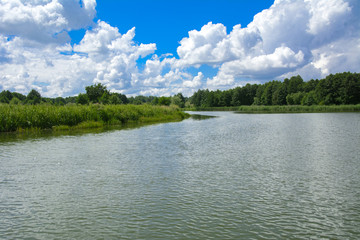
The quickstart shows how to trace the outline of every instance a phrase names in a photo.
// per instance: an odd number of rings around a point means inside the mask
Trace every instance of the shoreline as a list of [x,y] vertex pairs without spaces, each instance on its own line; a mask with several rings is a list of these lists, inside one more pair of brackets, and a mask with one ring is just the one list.
[[314,105],[310,106],[296,105],[269,106],[259,106],[255,105],[249,106],[227,107],[208,107],[186,108],[183,110],[188,111],[233,111],[239,113],[323,113],[346,112],[360,112],[360,104],[355,105]]
[[16,133],[46,131],[68,131],[86,129],[91,129],[112,127],[136,124],[159,123],[163,122],[180,121],[190,117],[190,115],[175,107],[171,107],[144,105],[73,105],[67,106],[39,105],[0,105],[0,133]]

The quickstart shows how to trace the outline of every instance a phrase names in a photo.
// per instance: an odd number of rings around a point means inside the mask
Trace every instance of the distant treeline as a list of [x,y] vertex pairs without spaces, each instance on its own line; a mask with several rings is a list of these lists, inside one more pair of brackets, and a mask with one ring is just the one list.
[[29,92],[26,96],[20,93],[12,92],[5,90],[0,93],[0,103],[15,105],[24,104],[28,105],[47,104],[61,106],[69,104],[75,104],[86,105],[92,103],[98,103],[106,105],[115,105],[128,104],[139,105],[144,104],[159,105],[163,105],[168,106],[172,104],[177,105],[181,108],[185,106],[186,98],[180,93],[170,97],[141,96],[132,97],[128,98],[126,95],[119,93],[113,93],[107,90],[106,86],[99,84],[92,85],[85,87],[86,93],[81,93],[77,96],[62,98],[64,97],[50,98],[42,97],[40,93],[34,89]]
[[271,81],[264,84],[248,84],[243,87],[222,91],[197,90],[190,99],[191,104],[196,107],[225,107],[249,105],[263,105],[267,106],[276,105],[337,105],[360,104],[360,74],[356,73],[344,72],[345,73],[332,74],[321,80],[312,80],[304,82],[300,75],[289,78],[285,78],[283,82],[279,81]]
[[0,103],[17,104],[25,104],[34,105],[42,103],[46,103],[54,105],[65,105],[71,103],[86,105],[90,103],[100,103],[106,105],[130,104],[139,105],[143,104],[160,105],[176,105],[180,107],[199,107],[203,108],[212,107],[228,107],[254,105],[276,106],[287,105],[303,105],[307,106],[316,105],[339,105],[360,104],[360,74],[356,73],[344,72],[345,73],[332,74],[321,80],[312,80],[305,82],[299,75],[279,81],[272,81],[262,84],[248,84],[242,87],[221,91],[199,90],[188,98],[179,93],[171,97],[139,96],[128,98],[126,95],[118,93],[111,93],[103,84],[96,84],[85,88],[86,93],[81,93],[77,96],[62,98],[63,97],[51,98],[47,98],[41,97],[40,93],[35,90],[31,90],[27,96],[18,93],[5,90],[0,93]]

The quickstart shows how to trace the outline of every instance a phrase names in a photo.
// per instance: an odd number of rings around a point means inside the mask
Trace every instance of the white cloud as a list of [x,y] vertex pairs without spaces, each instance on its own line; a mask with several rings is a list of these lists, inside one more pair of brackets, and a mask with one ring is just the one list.
[[188,88],[200,88],[202,84],[202,80],[204,77],[203,73],[202,72],[198,72],[198,75],[196,76],[191,80],[183,81],[183,87]]
[[333,30],[330,28],[337,28],[342,27],[349,18],[349,14],[351,10],[349,3],[343,1],[335,0],[323,0],[315,1],[305,0],[310,6],[309,12],[311,16],[309,21],[308,28],[308,32],[314,35],[318,35]]
[[[79,44],[72,47],[69,44],[61,45],[54,49],[51,45],[40,47],[30,47],[26,45],[26,40],[18,37],[8,41],[5,37],[0,38],[0,45],[3,52],[11,52],[2,58],[8,58],[7,63],[0,66],[0,71],[6,74],[6,78],[0,79],[3,88],[16,90],[17,86],[22,86],[21,91],[25,93],[32,88],[37,88],[40,92],[46,96],[65,96],[72,95],[84,90],[85,86],[91,85],[95,82],[100,82],[106,85],[110,90],[125,91],[132,86],[138,75],[137,61],[140,57],[144,57],[154,52],[156,48],[156,44],[142,44],[138,45],[133,42],[133,38],[135,34],[135,29],[132,29],[122,36],[117,29],[99,20],[92,30],[88,30],[83,39]],[[21,67],[26,69],[27,74],[25,79],[22,73]],[[62,54],[63,51],[71,53],[69,54]]]
[[221,88],[226,87],[230,87],[234,85],[235,81],[235,75],[226,73],[227,72],[223,71],[220,70],[217,75],[212,78],[208,78],[207,80],[207,84],[208,88],[213,89]]
[[[44,95],[53,97],[74,95],[84,91],[85,86],[98,82],[105,84],[110,90],[132,95],[171,95],[180,92],[187,96],[200,88],[220,89],[230,88],[240,85],[240,81],[265,81],[300,74],[308,78],[319,78],[331,73],[346,71],[359,71],[360,61],[360,4],[359,0],[276,0],[272,6],[257,14],[248,26],[235,25],[229,34],[223,24],[210,22],[198,30],[189,30],[189,35],[181,40],[177,51],[179,59],[167,54],[160,57],[156,55],[156,44],[134,43],[135,27],[123,34],[115,27],[100,20],[93,22],[96,12],[96,0],[1,0],[0,6],[0,88],[26,93],[34,87]],[[87,29],[85,36],[78,44],[71,45],[68,31],[82,28]],[[189,73],[190,69],[198,68],[206,64],[218,70],[211,78],[201,68],[194,74]],[[139,68],[139,59],[149,57],[144,64]]]
[[95,8],[96,4],[96,0],[82,0],[82,7],[80,6],[79,1],[73,0],[2,0],[0,3],[0,33],[7,35],[13,35],[17,36],[38,42],[45,43],[57,42],[58,43],[63,43],[70,40],[69,36],[66,31],[77,29],[88,26],[92,21],[96,13]]
[[[208,84],[212,86],[231,86],[234,82],[234,78],[241,76],[252,76],[256,75],[260,79],[266,77],[270,74],[273,76],[277,76],[282,74],[284,70],[288,71],[296,68],[302,65],[304,60],[304,54],[300,51],[297,53],[293,52],[290,48],[283,46],[275,49],[274,53],[251,57],[247,57],[243,59],[236,60],[224,63],[220,68],[218,74],[212,79],[208,80]],[[261,76],[262,72],[264,72],[265,76]]]
[[[208,56],[199,58],[193,55],[191,59],[200,59],[195,64],[209,64],[209,60],[201,62],[201,59],[213,59],[214,51],[222,53],[219,71],[215,77],[206,81],[209,86],[226,86],[230,87],[239,79],[261,79],[268,80],[285,75],[290,72],[294,73],[301,72],[308,76],[312,76],[309,71],[314,71],[313,75],[318,76],[319,68],[322,77],[329,73],[347,71],[353,69],[360,64],[358,57],[360,53],[357,42],[360,36],[359,28],[353,26],[359,26],[359,1],[331,0],[278,0],[269,8],[256,15],[253,21],[245,28],[236,25],[232,32],[224,37],[213,49],[207,49]],[[196,50],[192,49],[192,54],[197,54]],[[352,43],[350,49],[348,43]]]
[[184,38],[180,41],[180,45],[177,50],[177,52],[180,58],[179,63],[181,65],[187,66],[192,65],[208,63],[214,63],[222,61],[221,55],[214,53],[213,51],[216,47],[227,35],[225,26],[221,24],[212,24],[210,21],[208,24],[202,27],[200,31],[195,30],[189,31],[189,38]]

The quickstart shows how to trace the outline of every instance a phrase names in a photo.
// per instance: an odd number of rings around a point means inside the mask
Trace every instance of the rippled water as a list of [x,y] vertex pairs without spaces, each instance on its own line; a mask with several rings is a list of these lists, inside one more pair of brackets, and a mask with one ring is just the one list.
[[228,112],[220,113],[201,113],[219,117],[203,120],[189,119],[181,122],[153,125],[135,129],[70,136],[43,136],[22,140],[0,140],[0,239],[323,239],[360,239],[360,114],[236,114]]

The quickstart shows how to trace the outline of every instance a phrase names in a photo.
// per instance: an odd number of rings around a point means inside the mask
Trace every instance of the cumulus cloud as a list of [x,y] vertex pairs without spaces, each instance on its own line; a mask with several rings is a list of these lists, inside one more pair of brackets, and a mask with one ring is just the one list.
[[[230,34],[226,34],[226,28],[221,24],[208,23],[199,31],[189,31],[189,37],[182,40],[178,49],[179,61],[180,66],[198,66],[204,64],[215,66],[217,63],[220,67],[217,75],[207,81],[207,86],[226,86],[231,87],[237,79],[247,78],[261,80],[269,80],[297,70],[311,76],[306,70],[320,69],[316,73],[321,71],[322,75],[338,71],[347,71],[354,68],[338,63],[348,63],[352,66],[359,65],[359,56],[358,40],[360,36],[359,29],[353,26],[359,26],[359,1],[351,0],[276,0],[270,8],[258,13],[247,27],[243,28],[239,25],[234,26]],[[344,42],[353,43],[350,51],[344,47]]]
[[[200,88],[223,89],[241,85],[241,81],[265,81],[300,74],[308,78],[319,78],[331,73],[346,71],[357,71],[360,64],[360,2],[356,0],[275,0],[274,4],[256,15],[251,23],[244,27],[239,24],[232,27],[229,33],[223,24],[210,22],[198,30],[191,30],[187,37],[182,38],[177,49],[178,58],[169,53],[158,57],[155,43],[138,43],[134,41],[135,27],[122,34],[119,29],[101,20],[94,23],[96,0],[2,0],[0,6],[0,88],[26,93],[33,88],[37,89],[45,96],[53,97],[75,95],[84,90],[85,86],[95,83],[105,84],[110,90],[132,95],[171,95],[180,92],[188,96]],[[70,44],[69,31],[83,28],[87,30],[82,40],[76,44]],[[209,77],[206,72],[201,70],[202,65],[208,65],[215,69],[216,73]],[[139,63],[140,58],[145,58],[140,68]],[[190,69],[198,70],[192,75]]]
[[[82,41],[72,47],[68,44],[60,46],[54,51],[52,47],[34,48],[26,47],[19,38],[9,41],[3,40],[0,46],[6,44],[7,48],[6,50],[17,49],[18,51],[11,50],[16,55],[13,62],[0,67],[0,70],[8,73],[7,81],[1,82],[6,88],[15,89],[20,86],[28,90],[35,87],[43,93],[49,96],[61,96],[75,94],[84,89],[88,85],[98,82],[102,83],[110,89],[119,91],[124,90],[130,87],[138,74],[137,65],[137,61],[140,57],[144,57],[154,52],[156,48],[156,44],[142,44],[138,45],[133,42],[133,38],[135,34],[135,29],[130,29],[126,34],[121,35],[117,29],[99,20],[92,30],[87,31]],[[20,66],[27,69],[27,78],[24,78],[19,71]],[[25,60],[19,62],[21,54]],[[63,53],[68,51],[68,55]]]
[[53,42],[64,43],[70,39],[66,31],[83,28],[90,24],[96,13],[96,0],[82,0],[80,6],[79,1],[71,0],[4,0],[0,2],[0,33],[7,35],[13,35],[43,43],[49,43]]
[[222,24],[212,24],[210,21],[208,24],[202,27],[200,31],[195,30],[189,31],[189,38],[184,38],[180,41],[180,45],[177,50],[180,59],[179,63],[185,65],[183,66],[209,63],[215,63],[219,62],[223,60],[220,54],[217,54],[213,51],[220,42],[227,36],[226,29]]
[[192,80],[184,81],[183,83],[183,87],[190,88],[200,88],[202,83],[202,78],[203,80],[204,76],[202,72],[198,72],[198,75],[193,78]]
[[266,54],[252,57],[246,57],[242,59],[231,61],[225,63],[221,66],[217,75],[212,79],[208,79],[208,85],[213,86],[229,86],[233,85],[236,77],[243,76],[252,76],[256,75],[258,79],[266,78],[270,75],[275,76],[281,75],[284,71],[288,71],[297,67],[303,63],[304,59],[304,55],[302,51],[300,51],[297,53],[293,52],[290,48],[284,46],[276,48],[274,52],[270,54]]
[[[175,59],[168,55],[161,57],[154,56],[147,61],[143,71],[138,70],[138,60],[154,53],[156,49],[156,44],[138,44],[133,41],[135,34],[135,27],[124,34],[120,33],[118,29],[100,20],[95,23],[91,21],[94,17],[96,2],[92,0],[84,0],[80,2],[75,0],[56,0],[30,1],[8,0],[2,1],[0,10],[5,14],[0,16],[0,69],[2,75],[0,82],[1,89],[7,89],[24,93],[28,92],[33,88],[39,91],[45,96],[53,97],[75,95],[84,90],[85,86],[95,83],[101,83],[107,86],[109,90],[127,94],[156,93],[172,93],[178,89],[183,79],[187,80],[193,77],[189,74],[172,67]],[[85,27],[90,25],[83,38],[78,44],[70,45],[68,34],[69,30]],[[14,12],[19,13],[15,17]],[[61,34],[64,38],[60,39]]]

